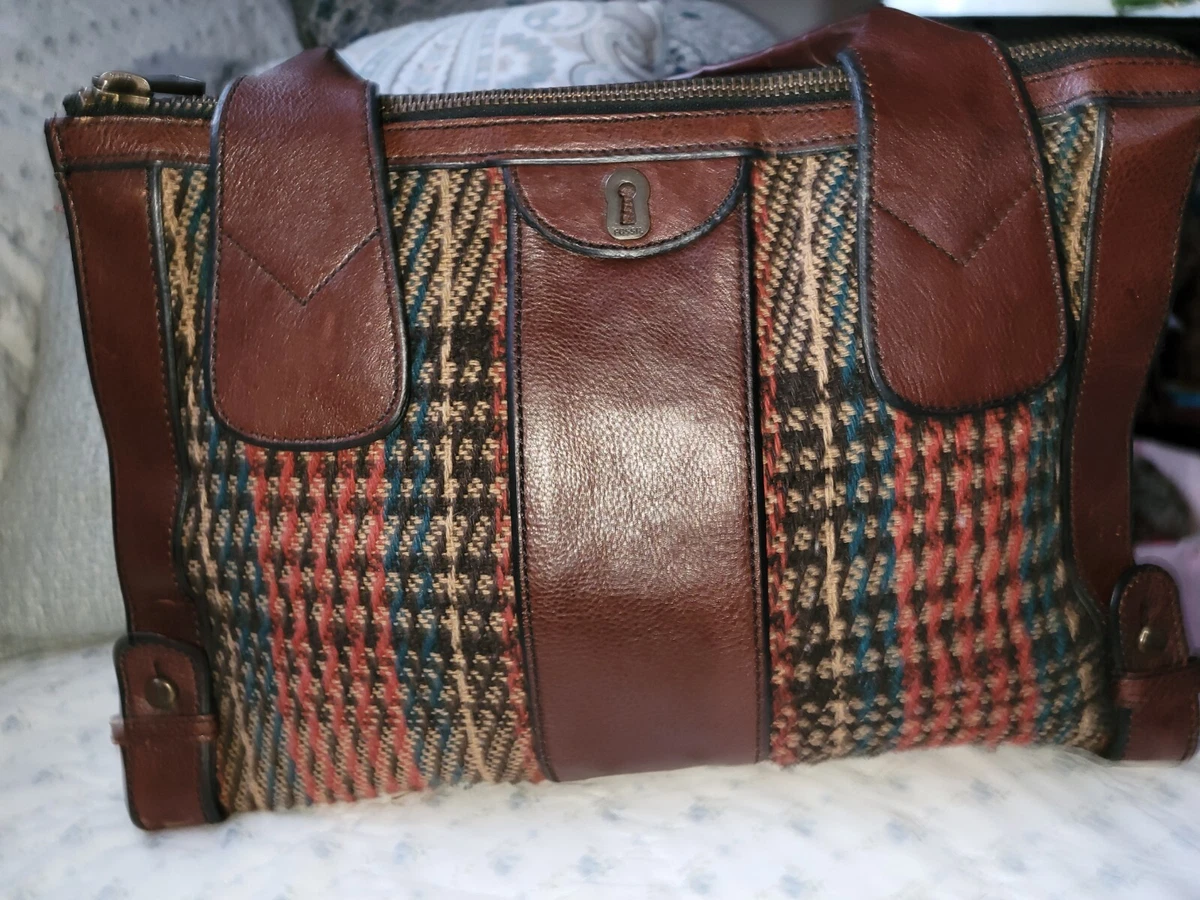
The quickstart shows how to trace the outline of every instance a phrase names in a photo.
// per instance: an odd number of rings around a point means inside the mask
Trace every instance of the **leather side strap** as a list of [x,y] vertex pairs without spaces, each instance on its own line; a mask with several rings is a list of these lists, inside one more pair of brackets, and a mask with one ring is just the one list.
[[391,430],[402,412],[407,368],[391,230],[384,188],[375,87],[352,74],[332,51],[313,49],[265,73],[236,80],[223,95],[213,124],[215,230],[213,295],[209,307],[208,373],[213,411],[230,430],[262,445],[331,449],[361,443]]
[[[1115,702],[1121,717],[1119,735],[1109,753],[1113,758],[1182,760],[1195,753],[1198,683],[1194,663],[1189,663],[1178,590],[1164,570],[1133,566],[1130,487],[1132,424],[1168,309],[1184,210],[1200,147],[1200,106],[1164,107],[1113,107],[1108,114],[1088,296],[1084,308],[1068,443],[1070,545],[1076,571],[1092,598],[1113,598],[1111,628],[1114,656]],[[1157,634],[1149,644],[1158,651],[1149,654],[1138,646],[1146,629]]]
[[1128,572],[1114,592],[1112,615],[1113,644],[1116,651],[1115,702],[1118,714],[1118,733],[1109,754],[1117,759],[1183,761],[1194,756],[1200,731],[1200,660],[1190,657],[1178,589],[1171,575],[1159,567],[1138,566]]
[[[74,253],[79,303],[93,389],[106,436],[113,487],[113,530],[117,568],[126,608],[128,630],[158,633],[177,640],[200,644],[198,612],[177,583],[173,544],[180,475],[170,404],[159,293],[153,266],[151,220],[154,213],[147,172],[142,169],[72,171],[59,177]],[[53,154],[57,132],[48,129]]]
[[1117,107],[1108,111],[1089,288],[1081,324],[1075,402],[1071,414],[1069,448],[1071,542],[1078,572],[1092,596],[1102,603],[1111,597],[1123,572],[1133,564],[1130,487],[1132,425],[1135,413],[1168,310],[1184,208],[1200,146],[1200,107],[1146,107]]
[[1066,357],[1066,314],[1057,247],[1051,223],[1039,145],[1031,124],[1032,116],[1008,61],[992,39],[883,8],[727,66],[701,70],[705,74],[843,63],[854,82],[860,121],[860,233],[863,318],[868,356],[876,386],[895,405],[917,411],[945,412],[994,405],[1036,389],[1056,373]]
[[114,653],[121,695],[122,718],[114,723],[114,741],[120,746],[123,758],[130,816],[139,827],[150,830],[217,821],[223,817],[216,798],[215,754],[216,720],[212,713],[207,660],[197,648],[154,635],[133,634],[117,643]]
[[137,730],[146,712],[155,712],[147,692],[156,672],[165,673],[176,687],[180,710],[207,713],[208,675],[197,608],[179,585],[174,555],[174,537],[180,478],[163,333],[165,324],[153,263],[153,225],[159,201],[152,187],[156,174],[140,168],[64,171],[57,122],[46,128],[52,157],[56,164],[75,257],[77,286],[93,388],[106,435],[113,486],[113,529],[117,564],[129,629],[138,636],[118,643],[115,656],[124,720],[135,725],[123,755],[130,815],[143,828],[215,822],[224,816],[215,799],[215,774],[205,750],[151,739]]

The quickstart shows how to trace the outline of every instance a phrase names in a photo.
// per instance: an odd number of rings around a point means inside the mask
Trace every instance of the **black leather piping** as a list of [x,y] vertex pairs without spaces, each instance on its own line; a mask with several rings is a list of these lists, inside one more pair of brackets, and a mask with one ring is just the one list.
[[524,589],[528,582],[525,552],[526,544],[524,502],[524,424],[522,402],[521,268],[520,221],[514,204],[509,202],[506,213],[507,225],[506,265],[507,269],[506,352],[510,479],[509,484],[514,564],[512,570],[515,593],[517,621],[523,652],[523,665],[528,697],[528,710],[535,754],[543,773],[552,781],[559,781],[546,750],[542,708],[537,669],[536,647],[533,635],[533,615]]
[[1092,619],[1103,632],[1106,616],[1100,599],[1095,596],[1080,573],[1075,554],[1074,523],[1071,513],[1073,501],[1071,470],[1074,443],[1075,421],[1087,344],[1092,305],[1094,264],[1097,245],[1097,224],[1109,161],[1110,112],[1108,105],[1097,105],[1097,126],[1095,156],[1087,221],[1088,238],[1081,281],[1082,291],[1078,321],[1068,313],[1069,333],[1074,333],[1072,362],[1068,378],[1068,395],[1060,451],[1062,456],[1060,477],[1063,552],[1070,582]]

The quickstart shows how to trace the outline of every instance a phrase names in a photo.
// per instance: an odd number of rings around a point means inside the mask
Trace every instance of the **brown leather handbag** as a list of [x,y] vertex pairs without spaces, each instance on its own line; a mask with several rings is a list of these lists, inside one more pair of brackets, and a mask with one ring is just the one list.
[[1130,425],[1167,310],[1184,208],[1200,148],[1200,62],[1170,42],[1100,37],[1014,46],[885,10],[687,81],[585,88],[382,98],[326,51],[232,83],[218,102],[191,83],[110,73],[46,126],[71,231],[91,372],[111,456],[116,550],[130,632],[115,648],[122,709],[116,724],[133,820],[146,829],[216,820],[231,812],[371,797],[453,782],[567,779],[713,763],[798,762],[958,743],[1066,744],[1119,760],[1184,760],[1196,751],[1200,666],[1187,647],[1177,586],[1163,569],[1134,565],[1130,537]]

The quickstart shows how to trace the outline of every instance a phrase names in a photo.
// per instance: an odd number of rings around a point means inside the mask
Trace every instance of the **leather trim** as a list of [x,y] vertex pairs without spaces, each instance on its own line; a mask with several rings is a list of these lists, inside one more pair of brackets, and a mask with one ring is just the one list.
[[[1191,659],[1177,585],[1169,573],[1154,565],[1139,565],[1126,570],[1113,592],[1110,632],[1115,666],[1114,698],[1119,718],[1118,733],[1108,754],[1116,759],[1184,761],[1195,754],[1200,733],[1200,660]],[[1150,636],[1150,644],[1143,644],[1143,634]]]
[[75,263],[80,310],[92,384],[108,444],[113,504],[113,527],[118,574],[124,596],[129,630],[154,632],[198,646],[201,638],[198,612],[179,586],[175,568],[174,533],[180,473],[169,398],[159,294],[153,268],[150,172],[130,169],[59,174]]
[[[1195,753],[1200,681],[1188,659],[1177,590],[1168,573],[1152,567],[1135,567],[1130,529],[1131,440],[1134,417],[1167,314],[1187,197],[1200,156],[1200,107],[1119,106],[1108,109],[1101,127],[1103,156],[1098,167],[1095,224],[1081,324],[1064,449],[1068,479],[1066,544],[1079,589],[1104,619],[1098,600],[1111,597],[1112,674],[1119,730],[1107,754],[1115,759],[1182,760]],[[1154,621],[1170,635],[1169,656],[1154,660],[1141,655],[1136,642],[1142,628]]]
[[[384,123],[380,129],[389,167],[456,167],[537,162],[612,161],[625,157],[693,157],[704,154],[726,156],[742,153],[779,153],[846,146],[854,142],[856,131],[854,109],[848,102],[803,104],[769,109],[646,113],[581,117],[502,117]],[[102,118],[53,118],[46,123],[61,139],[61,151],[56,157],[57,166],[67,169],[100,165],[143,165],[149,162],[208,164],[210,156],[210,124],[204,120],[160,120],[134,116],[106,116]]]
[[540,760],[550,778],[572,779],[700,764],[753,762],[764,754],[766,676],[755,423],[753,407],[746,211],[743,203],[708,235],[674,252],[630,260],[598,260],[560,249],[520,220],[512,226],[509,355],[522,628]]
[[[709,233],[732,212],[745,192],[749,177],[749,164],[740,158],[732,185],[713,211],[695,226],[660,240],[652,240],[626,247],[617,246],[614,242],[600,244],[574,238],[550,222],[531,201],[521,181],[518,168],[505,167],[504,174],[510,198],[523,220],[549,241],[564,249],[599,259],[634,259],[648,257],[675,250],[687,245]],[[644,167],[670,165],[676,161],[646,160],[635,157],[621,162]],[[656,209],[664,205],[672,205],[673,198],[664,198],[651,194],[653,224]],[[606,213],[602,195],[598,194],[593,206],[597,220]],[[585,163],[580,165],[612,171],[614,163],[599,164]],[[660,232],[652,225],[651,239]],[[703,191],[708,185],[696,185],[696,190]]]
[[1094,602],[1111,597],[1119,577],[1133,563],[1130,502],[1131,441],[1133,419],[1167,313],[1186,198],[1197,163],[1200,144],[1200,108],[1112,107],[1108,112],[1093,248],[1073,378],[1074,396],[1065,444],[1069,477],[1069,545],[1077,575]]
[[1179,668],[1146,675],[1132,674],[1119,679],[1115,687],[1114,699],[1121,722],[1117,739],[1109,753],[1110,759],[1133,762],[1184,762],[1194,757],[1197,747],[1198,720],[1195,697],[1200,691],[1200,662],[1194,659]]
[[265,446],[305,449],[335,449],[371,441],[392,430],[402,415],[407,385],[406,348],[373,85],[354,76],[332,51],[308,51],[265,73],[236,80],[224,93],[213,120],[214,222],[212,295],[208,304],[206,375],[213,415],[233,433]]
[[[207,661],[200,649],[156,635],[135,633],[119,640],[113,651],[120,692],[122,717],[114,726],[114,738],[120,747],[125,771],[127,801],[131,818],[138,827],[150,830],[220,821],[224,816],[216,797],[215,755],[212,749],[216,734]],[[151,679],[168,679],[176,692],[175,708],[164,712],[148,701],[145,690]]]
[[412,121],[385,130],[385,141],[391,165],[512,165],[540,160],[553,161],[656,155],[688,156],[704,152],[728,155],[739,152],[782,153],[817,147],[834,147],[853,142],[856,128],[852,106],[844,103],[813,103],[763,109],[665,112],[565,117],[505,117]]
[[1105,100],[1124,103],[1174,104],[1187,103],[1200,99],[1200,63],[1182,60],[1135,58],[1106,58],[1092,60],[1026,77],[1024,81],[1032,103],[1044,114],[1081,103]]
[[111,723],[112,737],[113,743],[119,746],[136,747],[141,741],[154,741],[179,739],[210,742],[216,740],[218,732],[215,718],[211,715],[157,717],[153,718],[145,717],[129,720],[114,718]]
[[[116,560],[129,630],[138,636],[121,640],[114,651],[126,718],[145,713],[135,678],[131,689],[130,672],[149,651],[132,647],[159,647],[155,659],[174,670],[185,657],[188,689],[197,699],[207,697],[208,685],[199,611],[183,590],[176,564],[175,541],[181,473],[171,396],[170,351],[159,280],[158,247],[153,227],[159,212],[155,168],[79,171],[58,174],[70,234],[90,376],[108,446]],[[133,821],[146,829],[219,820],[222,814],[215,800],[215,775],[206,749],[177,755],[157,744],[136,740],[123,750],[128,802]],[[59,151],[53,129],[47,130],[53,154]]]

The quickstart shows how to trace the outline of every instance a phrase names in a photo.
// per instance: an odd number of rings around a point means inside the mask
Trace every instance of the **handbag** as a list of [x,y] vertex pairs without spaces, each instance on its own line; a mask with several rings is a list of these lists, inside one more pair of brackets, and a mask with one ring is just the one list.
[[1196,751],[1200,665],[1188,649],[1178,589],[1168,571],[1133,562],[1129,488],[1132,421],[1167,311],[1184,211],[1200,148],[1200,61],[1169,41],[1097,36],[1004,47],[990,38],[883,9],[738,62],[668,82],[425,96],[379,96],[328,51],[308,51],[269,71],[235,80],[216,101],[190,80],[109,73],[68,100],[46,131],[69,225],[91,375],[110,453],[116,554],[129,629],[114,651],[122,714],[114,723],[133,822],[148,829],[216,821],[229,813],[385,796],[451,783],[578,778],[706,764],[797,763],[963,743],[1067,745],[1113,760],[1184,761]]

